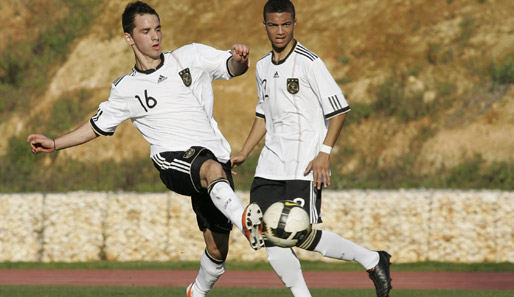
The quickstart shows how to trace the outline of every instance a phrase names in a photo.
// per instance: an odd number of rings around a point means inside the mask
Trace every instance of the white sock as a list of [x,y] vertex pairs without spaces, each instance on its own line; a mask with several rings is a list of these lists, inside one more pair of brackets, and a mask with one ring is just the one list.
[[220,260],[215,260],[208,256],[206,251],[203,252],[200,262],[200,269],[192,288],[193,296],[196,297],[203,297],[211,290],[215,283],[219,278],[225,271],[225,262]]
[[286,287],[290,288],[291,291],[295,297],[312,297],[305,282],[301,268],[300,262],[293,250],[291,248],[271,247],[266,247],[269,262]]
[[210,192],[210,196],[212,200],[216,207],[242,231],[243,231],[242,221],[242,217],[244,209],[240,199],[236,195],[230,186],[227,182],[217,182],[212,188]]
[[314,251],[318,252],[326,257],[350,261],[355,261],[359,263],[367,270],[371,269],[377,265],[379,261],[379,256],[378,252],[369,250],[330,231],[322,230],[322,234],[319,242],[314,249]]

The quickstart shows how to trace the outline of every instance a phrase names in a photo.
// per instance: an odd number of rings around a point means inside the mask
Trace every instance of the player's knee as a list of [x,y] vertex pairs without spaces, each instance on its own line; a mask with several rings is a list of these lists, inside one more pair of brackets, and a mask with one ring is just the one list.
[[267,248],[268,258],[267,256],[269,262],[286,287],[290,288],[295,287],[298,283],[302,283],[304,280],[299,259],[295,255],[290,249],[277,247]]
[[221,164],[213,160],[208,160],[203,164],[200,172],[201,176],[200,176],[203,181],[204,179],[207,185],[208,185],[213,181],[221,178],[225,178],[226,180],[226,175]]
[[288,265],[287,271],[286,271],[282,269],[274,269],[277,274],[287,288],[295,287],[299,282],[303,282],[303,276],[300,264],[299,262],[292,261],[286,264]]
[[[273,248],[267,248],[267,258],[269,262],[272,266],[281,265],[284,260],[287,260],[288,267],[292,267],[296,269],[301,269],[301,265],[298,258],[287,248],[275,247],[271,247]],[[277,250],[281,252],[276,252]]]

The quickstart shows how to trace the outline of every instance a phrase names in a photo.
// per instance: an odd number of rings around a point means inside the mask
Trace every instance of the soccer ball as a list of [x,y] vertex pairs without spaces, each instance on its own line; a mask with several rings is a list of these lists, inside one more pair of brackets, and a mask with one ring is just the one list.
[[300,241],[304,239],[311,229],[310,221],[308,213],[298,204],[292,201],[280,201],[271,205],[265,212],[263,216],[264,228],[263,234],[264,234],[267,240],[277,246],[284,247],[293,247]]

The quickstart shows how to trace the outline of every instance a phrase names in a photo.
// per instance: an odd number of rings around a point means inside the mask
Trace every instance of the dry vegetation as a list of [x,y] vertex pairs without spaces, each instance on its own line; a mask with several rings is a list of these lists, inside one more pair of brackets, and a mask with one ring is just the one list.
[[[350,174],[366,169],[431,174],[477,158],[487,164],[498,162],[514,163],[514,92],[511,81],[493,80],[494,72],[514,58],[514,2],[509,0],[438,0],[429,2],[418,0],[328,0],[318,1],[296,0],[297,12],[296,38],[322,58],[339,83],[353,109],[338,143],[333,169],[335,173]],[[29,107],[1,113],[0,128],[4,134],[0,142],[0,152],[7,153],[10,137],[25,138],[27,131],[39,133],[43,130],[37,121],[47,125],[55,114],[55,102],[85,91],[80,103],[82,110],[75,119],[77,124],[88,119],[95,111],[98,104],[107,98],[111,81],[131,70],[134,61],[131,51],[122,38],[120,15],[127,1],[102,1],[100,13],[83,34],[72,42],[70,52],[48,70],[48,79],[43,91],[33,96]],[[262,23],[262,6],[265,1],[230,0],[177,1],[149,1],[161,15],[164,50],[172,49],[191,42],[200,42],[222,49],[239,42],[250,44],[252,65],[269,49]],[[228,82],[215,82],[215,116],[235,151],[240,148],[253,120],[256,97],[254,73],[252,68],[246,75]],[[50,8],[60,1],[40,0],[36,1],[3,1],[0,5],[0,54],[10,50],[10,44],[32,38],[63,13]],[[56,158],[47,157],[46,165],[70,158],[87,163],[107,160],[124,161],[148,155],[148,146],[130,123],[124,123],[113,137],[99,139],[90,144],[60,152]],[[46,23],[40,26],[34,21],[43,10],[48,16]],[[5,67],[0,69],[0,79],[5,78]]]

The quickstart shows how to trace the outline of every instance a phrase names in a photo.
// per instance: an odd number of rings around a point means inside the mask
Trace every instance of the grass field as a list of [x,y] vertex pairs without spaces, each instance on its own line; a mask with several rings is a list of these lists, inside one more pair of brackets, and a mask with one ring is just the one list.
[[[138,297],[142,296],[163,297],[185,296],[185,287],[98,287],[62,286],[0,286],[0,297],[16,297],[20,296],[41,297],[107,297],[111,296]],[[76,263],[15,263],[5,262],[0,264],[0,269],[172,269],[176,270],[187,269],[197,270],[199,264],[195,262],[98,262]],[[397,264],[392,266],[392,271],[474,271],[478,272],[507,271],[514,271],[514,263],[500,263],[456,264],[432,262]],[[419,290],[393,289],[392,297],[457,297],[461,296],[472,297],[501,297],[514,296],[514,291],[510,290]],[[288,289],[252,288],[230,288],[216,287],[207,296],[212,297],[229,297],[233,296],[254,297],[270,296],[277,297],[292,297]],[[375,297],[374,289],[311,289],[312,297],[334,297],[338,296],[355,297]],[[359,264],[349,263],[341,264],[310,261],[303,261],[303,267],[305,271],[361,271]],[[269,264],[260,262],[232,262],[227,263],[227,269],[234,270],[270,270]]]
[[[155,297],[185,297],[185,287],[71,287],[49,286],[0,286],[0,296],[5,297],[95,297],[108,297],[113,296],[136,297],[148,296]],[[396,297],[458,297],[462,296],[471,297],[508,297],[513,296],[514,291],[488,290],[403,290],[399,289],[392,291],[391,296]],[[283,297],[290,297],[293,295],[286,289],[243,288],[215,288],[207,296],[212,297],[260,297],[264,296]],[[375,296],[374,290],[370,289],[311,289],[312,297],[371,297]]]

